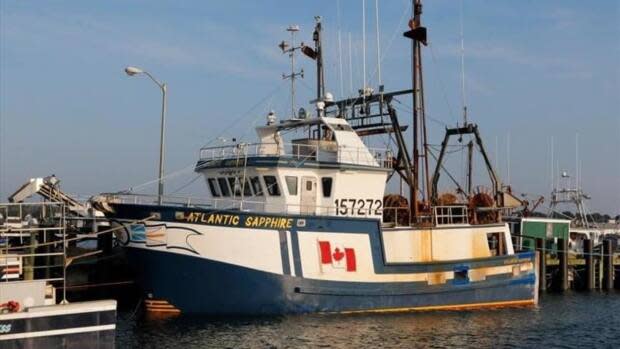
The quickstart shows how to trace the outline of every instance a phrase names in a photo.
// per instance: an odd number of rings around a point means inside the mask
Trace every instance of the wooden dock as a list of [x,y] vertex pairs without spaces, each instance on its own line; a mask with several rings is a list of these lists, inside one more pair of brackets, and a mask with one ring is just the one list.
[[541,279],[539,286],[540,291],[552,290],[561,291],[570,289],[581,290],[603,290],[620,289],[620,253],[613,251],[611,240],[605,240],[600,249],[594,250],[591,240],[584,240],[584,250],[580,253],[571,252],[568,248],[568,240],[558,239],[558,248],[552,251],[546,249],[546,240],[537,238],[536,249],[546,258],[540,258],[538,268]]

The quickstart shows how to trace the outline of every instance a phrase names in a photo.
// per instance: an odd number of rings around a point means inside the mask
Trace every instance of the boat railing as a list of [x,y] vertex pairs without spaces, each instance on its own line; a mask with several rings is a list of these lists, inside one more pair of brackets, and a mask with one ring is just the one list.
[[363,165],[368,166],[388,168],[392,168],[392,154],[390,150],[377,148],[353,147],[339,146],[333,149],[328,149],[317,144],[287,143],[240,143],[232,145],[200,148],[200,161],[225,160],[239,160],[241,165],[247,157],[285,157],[303,161],[307,160],[320,161],[331,161],[341,163]]
[[[383,223],[404,226],[409,224],[409,207],[386,207],[382,209],[370,209],[362,208],[352,211],[340,212],[336,206],[306,205],[286,203],[275,203],[267,201],[255,201],[242,198],[203,198],[176,196],[162,196],[163,205],[172,205],[182,207],[195,207],[222,210],[238,210],[248,212],[275,214],[306,214],[336,216],[381,218]],[[418,214],[418,224],[431,226],[462,225],[469,224],[468,206],[460,205],[451,206],[436,206],[426,214]],[[158,196],[151,194],[109,193],[100,195],[108,202],[129,204],[158,205]]]
[[[340,212],[336,206],[307,205],[286,203],[277,203],[261,201],[254,201],[241,198],[217,198],[213,199],[205,198],[179,197],[171,196],[162,196],[162,204],[183,207],[191,207],[204,208],[218,210],[237,210],[247,212],[252,212],[272,214],[304,214],[336,216],[377,218],[382,216],[382,209],[372,209],[362,208],[352,211]],[[158,205],[158,196],[151,194],[105,193],[107,194],[100,194],[96,200],[103,200],[109,203],[147,205]]]
[[437,209],[422,211],[417,214],[415,223],[410,222],[410,207],[383,207],[383,223],[389,226],[409,226],[413,225],[421,227],[427,227],[460,224],[467,224],[468,222],[467,213],[461,212],[461,209],[466,207],[462,207],[442,206]]
[[[102,193],[90,199],[98,201],[103,199],[105,202],[126,204],[147,205],[155,205],[159,203],[159,196],[152,194],[128,193],[121,192],[123,193]],[[185,207],[213,207],[213,200],[205,198],[197,197],[181,196],[163,195],[161,202],[164,205],[169,205]]]
[[382,223],[387,225],[400,226],[409,226],[410,218],[410,212],[409,207],[383,207],[383,216]]
[[4,203],[0,205],[0,282],[7,282],[27,280],[48,281],[64,281],[65,269],[66,244],[62,242],[65,238],[65,203],[48,202],[41,203]]
[[11,228],[21,228],[25,226],[32,226],[44,221],[53,219],[62,214],[64,207],[62,203],[56,202],[47,202],[43,203],[2,203],[0,206],[0,231]]
[[469,224],[469,219],[468,210],[467,206],[461,205],[455,205],[453,206],[433,206],[433,212],[434,222],[435,226],[458,225]]

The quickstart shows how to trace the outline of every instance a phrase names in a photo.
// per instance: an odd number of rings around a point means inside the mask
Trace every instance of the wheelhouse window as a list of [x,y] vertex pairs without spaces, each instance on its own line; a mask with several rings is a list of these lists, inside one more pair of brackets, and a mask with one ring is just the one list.
[[255,176],[256,177],[251,177],[250,180],[251,185],[254,192],[254,195],[259,196],[264,196],[263,191],[261,183],[259,177]]
[[323,177],[321,180],[322,185],[322,189],[323,197],[331,197],[332,193],[332,188],[333,178],[329,177]]
[[209,178],[207,179],[209,188],[212,196],[215,197],[220,197],[221,195],[220,191],[215,178]]
[[244,182],[243,190],[244,196],[252,196],[252,192],[250,184],[248,179],[246,178]]
[[241,183],[240,183],[238,178],[236,177],[228,177],[228,182],[232,191],[234,197],[240,197],[241,195]]
[[222,196],[227,197],[231,196],[231,192],[227,182],[226,178],[217,178],[218,183],[221,191]]
[[295,176],[285,176],[285,178],[289,194],[292,195],[297,195],[298,193],[298,178]]
[[276,177],[274,176],[263,176],[264,181],[267,189],[267,192],[272,196],[280,196],[281,194],[277,181]]
[[504,255],[506,250],[505,246],[504,237],[503,233],[497,232],[495,233],[487,233],[487,238],[488,246],[492,256],[497,256]]

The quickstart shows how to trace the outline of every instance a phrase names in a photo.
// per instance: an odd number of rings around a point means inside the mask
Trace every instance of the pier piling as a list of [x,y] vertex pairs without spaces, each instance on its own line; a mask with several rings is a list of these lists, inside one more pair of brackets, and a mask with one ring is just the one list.
[[616,265],[618,266],[614,265],[614,287],[619,290],[620,290],[620,264]]
[[605,290],[609,290],[613,289],[614,285],[613,279],[614,277],[613,252],[612,245],[612,240],[604,240],[602,245],[603,255],[603,287]]
[[547,286],[546,273],[546,255],[545,240],[538,238],[536,241],[536,249],[540,252],[539,265],[539,291],[546,291]]
[[584,251],[585,267],[585,271],[586,281],[585,286],[587,291],[593,290],[595,286],[594,274],[594,259],[592,254],[593,248],[592,240],[588,239],[583,241]]
[[558,239],[558,257],[559,261],[558,280],[558,286],[559,290],[564,291],[568,290],[569,286],[568,269],[568,239]]

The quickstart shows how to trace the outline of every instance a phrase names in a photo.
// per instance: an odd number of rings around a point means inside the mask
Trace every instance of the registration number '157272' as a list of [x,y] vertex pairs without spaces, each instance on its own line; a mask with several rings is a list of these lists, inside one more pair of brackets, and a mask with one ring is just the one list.
[[344,198],[335,200],[336,212],[337,215],[382,215],[382,210],[383,204],[382,200],[374,199],[363,199]]

